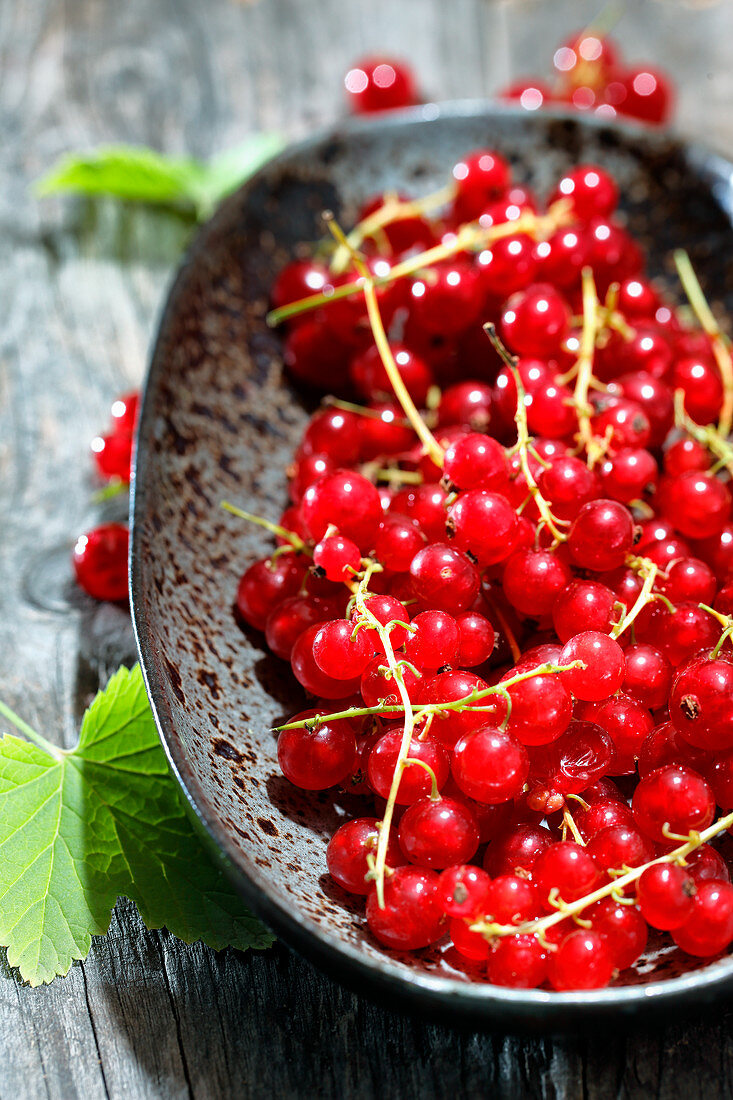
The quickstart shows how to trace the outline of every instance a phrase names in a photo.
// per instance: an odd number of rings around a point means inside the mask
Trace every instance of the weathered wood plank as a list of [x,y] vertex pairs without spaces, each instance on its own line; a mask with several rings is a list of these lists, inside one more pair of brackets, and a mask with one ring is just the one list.
[[[597,2],[501,3],[484,0],[349,0],[263,0],[247,5],[231,0],[130,0],[124,5],[88,0],[17,0],[0,11],[0,311],[0,517],[0,694],[45,733],[71,743],[81,710],[101,679],[133,651],[124,614],[86,602],[70,587],[67,555],[74,535],[95,517],[85,444],[103,424],[110,398],[141,379],[165,285],[191,227],[182,218],[103,203],[35,202],[27,187],[63,150],[113,141],[146,142],[168,151],[205,155],[234,143],[255,127],[277,127],[294,136],[339,116],[343,72],[349,61],[374,49],[411,58],[429,97],[486,95],[516,72],[549,68],[548,52],[565,31],[591,21]],[[535,1096],[539,1097],[728,1096],[733,1092],[733,1029],[730,1013],[713,1023],[681,1021],[661,1031],[552,1041],[458,1031],[390,1013],[336,986],[280,946],[265,955],[217,954],[144,929],[132,905],[122,903],[85,964],[48,988],[27,990],[5,968],[0,974],[0,1098],[201,1097]],[[701,11],[646,0],[630,9],[617,30],[630,55],[667,61],[684,81],[680,115],[685,127],[733,146],[729,112],[732,79],[727,57],[733,14],[725,3]]]

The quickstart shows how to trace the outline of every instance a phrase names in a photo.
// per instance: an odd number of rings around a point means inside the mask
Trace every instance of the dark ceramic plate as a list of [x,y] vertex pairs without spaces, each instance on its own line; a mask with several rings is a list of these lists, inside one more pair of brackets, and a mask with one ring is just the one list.
[[325,843],[347,808],[339,796],[300,794],[279,775],[272,725],[302,706],[302,696],[286,665],[267,655],[261,635],[242,633],[231,614],[238,576],[264,550],[261,532],[220,511],[222,497],[276,520],[286,496],[284,468],[307,415],[303,401],[281,372],[279,338],[263,321],[273,276],[300,243],[321,235],[320,212],[332,208],[347,226],[364,197],[395,185],[422,194],[443,183],[452,164],[473,147],[495,146],[512,160],[517,178],[543,193],[564,169],[586,160],[609,167],[621,185],[628,225],[648,246],[652,274],[669,274],[671,248],[687,248],[711,298],[733,306],[730,257],[733,253],[731,163],[662,134],[472,104],[431,106],[310,138],[270,163],[220,209],[198,234],[170,294],[150,370],[140,424],[133,506],[132,601],[142,665],[163,743],[190,804],[250,906],[287,942],[349,985],[454,1018],[458,1015],[561,1028],[605,1014],[632,1014],[650,1006],[709,1001],[731,986],[733,966],[729,958],[699,966],[669,948],[655,946],[617,986],[598,992],[561,994],[504,990],[473,979],[444,946],[407,957],[380,949],[364,927],[362,907],[328,881],[325,864]]

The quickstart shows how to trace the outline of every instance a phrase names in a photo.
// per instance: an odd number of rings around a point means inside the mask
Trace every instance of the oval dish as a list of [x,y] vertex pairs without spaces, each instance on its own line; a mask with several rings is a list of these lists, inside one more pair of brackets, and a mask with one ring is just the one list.
[[637,128],[610,126],[550,113],[534,115],[483,104],[461,103],[438,108],[433,105],[343,127],[300,143],[270,163],[224,204],[196,237],[171,291],[153,356],[140,420],[132,510],[131,586],[134,622],[148,691],[170,763],[197,816],[250,906],[289,944],[351,986],[454,1020],[459,1016],[558,1030],[600,1017],[713,1000],[733,985],[733,960],[726,958],[701,965],[668,947],[653,946],[620,985],[584,994],[501,989],[472,979],[444,946],[405,956],[380,949],[365,928],[361,907],[328,880],[324,851],[346,803],[330,791],[314,795],[294,789],[279,774],[273,725],[301,707],[303,697],[286,664],[267,654],[262,636],[239,629],[232,612],[238,577],[269,543],[261,533],[220,510],[224,498],[276,520],[286,496],[284,468],[307,415],[307,402],[282,375],[279,336],[264,324],[272,278],[301,243],[321,236],[320,212],[331,208],[347,227],[364,197],[394,186],[422,195],[443,183],[454,161],[472,148],[494,146],[511,159],[516,177],[544,194],[562,171],[582,161],[597,161],[616,175],[623,197],[622,209],[632,230],[648,249],[650,274],[668,274],[673,247],[686,247],[711,301],[733,306],[732,163],[669,136]]

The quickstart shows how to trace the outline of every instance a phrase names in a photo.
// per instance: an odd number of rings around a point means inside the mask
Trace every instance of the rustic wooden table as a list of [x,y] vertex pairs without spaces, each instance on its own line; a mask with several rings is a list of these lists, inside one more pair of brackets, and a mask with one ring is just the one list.
[[[117,608],[93,605],[73,590],[67,560],[73,537],[96,517],[86,444],[104,422],[113,395],[141,383],[156,317],[191,225],[173,215],[97,202],[35,201],[28,185],[64,151],[112,141],[147,143],[169,152],[205,155],[236,143],[254,128],[280,128],[292,136],[336,118],[342,111],[340,80],[349,61],[372,49],[410,57],[429,97],[482,96],[517,73],[546,68],[553,44],[594,17],[597,3],[442,0],[206,0],[65,0],[6,0],[0,7],[0,268],[2,325],[0,329],[0,696],[46,734],[70,743],[82,710],[100,682],[135,651],[126,615]],[[390,1013],[335,985],[280,945],[265,954],[217,953],[145,930],[132,904],[119,904],[108,937],[96,942],[87,961],[47,988],[26,989],[4,964],[0,969],[0,1098],[146,1097],[635,1096],[727,1097],[733,1093],[733,1018],[724,1008],[707,1022],[680,1018],[660,1028],[557,1040],[459,1031]],[[681,83],[679,126],[733,152],[730,49],[733,6],[636,0],[617,29],[629,55],[663,61]]]

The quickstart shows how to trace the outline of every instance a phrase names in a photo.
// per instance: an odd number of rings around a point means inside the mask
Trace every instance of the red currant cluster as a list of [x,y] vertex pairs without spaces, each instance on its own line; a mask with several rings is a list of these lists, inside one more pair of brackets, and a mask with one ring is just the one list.
[[237,610],[291,669],[314,703],[280,729],[278,759],[284,776],[305,791],[341,787],[364,799],[365,812],[340,826],[327,847],[328,869],[340,888],[366,898],[366,924],[379,943],[397,950],[424,949],[447,935],[469,971],[501,985],[574,989],[602,987],[643,953],[650,927],[667,932],[691,956],[713,956],[733,942],[733,888],[725,860],[711,841],[733,825],[733,531],[728,477],[733,469],[733,362],[685,254],[675,260],[699,327],[670,305],[644,275],[642,251],[614,216],[619,193],[613,179],[598,166],[582,166],[560,180],[542,214],[529,190],[514,185],[502,156],[484,149],[457,163],[449,186],[422,200],[387,195],[368,204],[348,236],[332,219],[330,264],[300,259],[284,269],[274,285],[272,322],[286,321],[285,358],[296,378],[347,396],[330,399],[310,418],[289,470],[290,503],[277,525],[227,507],[275,532],[279,547],[246,570],[238,587]]
[[609,37],[590,28],[576,34],[556,49],[553,58],[555,80],[549,83],[541,79],[527,78],[516,81],[501,93],[502,98],[517,102],[527,110],[535,110],[544,106],[561,106],[592,113],[609,120],[621,116],[651,124],[660,125],[669,122],[673,107],[673,88],[670,78],[657,69],[646,65],[626,67],[618,50]]
[[[73,564],[76,581],[83,590],[96,599],[116,602],[127,600],[127,563],[129,539],[128,526],[120,523],[104,523],[78,537],[73,552]],[[107,433],[93,438],[91,449],[97,470],[101,478],[108,483],[112,491],[124,490],[130,482],[133,442],[138,412],[139,396],[136,391],[121,396],[114,401],[111,408],[111,424]]]
[[[663,125],[670,121],[674,104],[674,91],[671,79],[659,69],[645,65],[625,66],[617,47],[607,35],[590,28],[577,33],[556,49],[553,58],[555,77],[551,82],[532,77],[516,80],[498,93],[499,98],[517,103],[529,112],[545,107],[557,107],[591,113],[608,120],[621,116],[653,125]],[[347,73],[344,80],[350,110],[357,114],[409,107],[420,101],[413,73],[405,62],[387,56],[371,56],[358,61]]]

